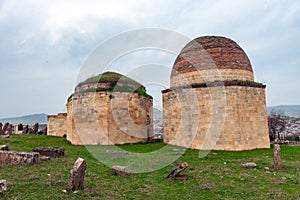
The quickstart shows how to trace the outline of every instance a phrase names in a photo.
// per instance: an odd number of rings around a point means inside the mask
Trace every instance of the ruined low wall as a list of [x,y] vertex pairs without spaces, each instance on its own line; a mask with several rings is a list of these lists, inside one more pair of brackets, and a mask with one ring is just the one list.
[[259,87],[237,86],[226,86],[224,91],[221,87],[203,88],[198,88],[182,89],[177,91],[168,91],[163,94],[164,124],[164,142],[170,144],[196,149],[207,149],[211,148],[217,150],[230,150],[234,151],[261,148],[270,148],[265,96],[265,89]]
[[49,157],[56,158],[65,156],[65,152],[64,148],[60,148],[46,147],[36,147],[38,148],[33,148],[32,152],[37,152],[42,156],[47,156]]
[[47,135],[56,136],[62,136],[67,134],[67,113],[60,113],[57,115],[49,115],[48,117],[47,134]]
[[6,165],[10,164],[14,165],[23,164],[27,165],[36,164],[38,163],[39,155],[39,153],[32,152],[34,153],[28,152],[23,152],[5,151],[0,151],[0,165]]

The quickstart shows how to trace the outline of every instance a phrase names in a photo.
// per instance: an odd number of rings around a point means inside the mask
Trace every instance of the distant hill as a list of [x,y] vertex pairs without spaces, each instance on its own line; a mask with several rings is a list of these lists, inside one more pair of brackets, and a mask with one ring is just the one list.
[[268,116],[269,115],[270,115],[272,111],[273,111],[277,112],[275,111],[283,112],[285,116],[286,115],[291,117],[295,117],[300,118],[300,105],[280,105],[278,106],[271,106],[267,107]]
[[[5,118],[0,119],[0,122],[4,123],[8,122],[15,125],[21,123],[24,125],[32,125],[36,123],[43,124],[47,124],[47,114],[42,113],[40,114],[35,114],[23,116],[19,117]],[[284,115],[290,116],[293,117],[299,117],[300,119],[300,105],[281,105],[277,106],[271,106],[267,107],[268,116],[273,110],[276,111],[280,111],[284,113]],[[163,113],[160,109],[153,108],[153,116],[154,120],[162,120],[163,118]]]
[[47,115],[43,113],[39,114],[35,114],[24,116],[19,117],[7,118],[0,119],[0,123],[1,121],[3,124],[7,122],[11,124],[16,125],[22,123],[24,125],[32,125],[36,123],[43,124],[47,124]]
[[163,112],[160,110],[156,108],[153,108],[153,119],[156,120],[162,120],[163,118]]

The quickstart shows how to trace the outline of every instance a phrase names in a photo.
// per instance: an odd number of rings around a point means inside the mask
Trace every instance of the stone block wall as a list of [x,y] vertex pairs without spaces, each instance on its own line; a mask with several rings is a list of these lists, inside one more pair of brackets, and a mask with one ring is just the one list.
[[238,86],[225,86],[225,90],[220,87],[183,89],[164,92],[163,97],[164,121],[164,142],[170,144],[196,149],[207,149],[224,150],[245,150],[261,148],[269,148],[269,141],[267,117],[265,97],[265,89],[260,87]]
[[67,134],[67,123],[66,125],[67,119],[67,113],[60,113],[57,115],[49,115],[48,117],[47,134],[47,135],[56,136],[62,136]]
[[75,88],[75,93],[78,93],[89,89],[102,88],[108,88],[110,87],[110,83],[109,82],[107,83],[100,83],[84,84],[80,85]]
[[67,121],[67,138],[72,144],[81,145],[86,144],[95,145],[103,143],[104,144],[108,144],[108,140],[105,134],[107,131],[107,105],[109,100],[109,96],[107,92],[96,93],[90,92],[86,92],[84,93],[79,93],[74,95],[72,99],[68,102],[67,109],[68,114]]
[[0,165],[6,165],[10,164],[14,165],[23,164],[27,165],[36,164],[38,163],[39,155],[39,153],[33,152],[34,153],[24,152],[5,151],[0,151]]
[[36,147],[38,148],[33,148],[33,150],[31,151],[39,153],[42,156],[46,156],[54,158],[56,158],[60,157],[65,156],[65,153],[64,148],[60,148],[46,147]]
[[211,69],[209,70],[193,71],[186,73],[179,73],[173,72],[171,78],[171,83],[170,81],[171,88],[174,87],[184,86],[194,84],[210,82],[217,81],[215,80],[222,81],[238,80],[245,81],[254,81],[254,77],[253,72],[247,70],[237,69]]
[[114,92],[105,91],[103,92],[88,92],[76,94],[73,96],[72,100],[68,102],[67,108],[68,112],[67,121],[67,138],[72,144],[83,145],[81,144],[98,145],[120,144],[129,143],[146,142],[153,136],[152,119],[152,99],[143,96],[136,93]]

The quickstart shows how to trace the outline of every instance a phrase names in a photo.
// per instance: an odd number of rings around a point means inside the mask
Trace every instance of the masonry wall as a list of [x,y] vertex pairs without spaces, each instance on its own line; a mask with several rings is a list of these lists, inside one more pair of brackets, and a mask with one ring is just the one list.
[[265,89],[257,87],[237,86],[226,86],[224,91],[221,87],[181,89],[177,91],[169,91],[163,93],[164,128],[164,142],[170,144],[196,149],[234,150],[246,150],[260,148],[269,148],[269,140],[266,108],[265,95]]
[[47,135],[56,136],[62,136],[67,134],[67,113],[60,113],[57,115],[52,115],[48,116],[47,133]]
[[27,152],[23,152],[5,151],[1,151],[0,149],[0,166],[2,165],[6,165],[10,164],[14,165],[23,164],[27,165],[36,164],[38,163],[39,155],[39,153],[33,152],[31,153]]
[[72,100],[68,102],[67,108],[68,112],[67,123],[67,138],[72,144],[83,145],[81,144],[98,145],[120,144],[129,143],[146,142],[153,136],[152,119],[152,99],[147,98],[136,93],[131,93],[111,92],[105,91],[107,92],[90,92],[80,93],[73,96]]
[[174,87],[182,86],[201,83],[212,82],[217,80],[220,81],[240,80],[245,81],[254,81],[254,77],[253,72],[247,70],[237,69],[211,69],[207,70],[201,70],[197,71],[194,70],[190,72],[186,73],[176,73],[176,71],[173,71],[171,78],[171,83],[170,81],[171,88]]

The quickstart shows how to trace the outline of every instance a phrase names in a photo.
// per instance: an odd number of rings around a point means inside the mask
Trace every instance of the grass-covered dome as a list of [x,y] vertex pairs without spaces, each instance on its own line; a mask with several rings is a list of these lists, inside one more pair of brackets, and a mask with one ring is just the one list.
[[152,98],[149,94],[148,95],[144,86],[138,82],[128,77],[118,73],[114,72],[105,72],[103,73],[89,78],[82,82],[77,85],[75,89],[75,93],[94,92],[108,91],[115,92],[134,92],[147,97]]

